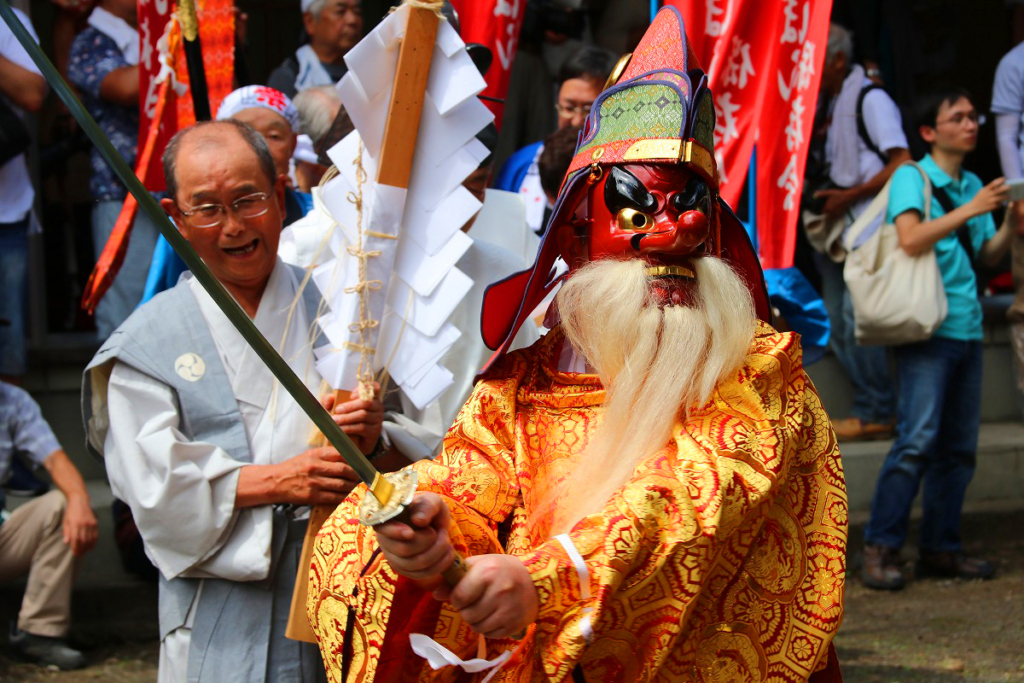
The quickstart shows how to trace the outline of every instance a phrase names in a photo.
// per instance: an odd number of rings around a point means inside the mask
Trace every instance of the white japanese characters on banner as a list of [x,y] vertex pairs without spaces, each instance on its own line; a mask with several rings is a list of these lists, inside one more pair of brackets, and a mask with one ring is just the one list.
[[681,11],[688,31],[690,43],[698,60],[707,72],[715,101],[717,116],[715,135],[716,158],[719,170],[721,194],[731,206],[736,204],[742,191],[758,126],[758,115],[769,83],[765,56],[776,48],[771,41],[771,6],[749,0],[700,0],[683,2],[670,2]]
[[[670,0],[684,17],[692,48],[708,74],[717,112],[715,143],[723,199],[735,207],[742,193],[755,141],[758,149],[757,215],[758,241],[763,265],[767,268],[791,266],[800,188],[819,82],[820,66],[832,3],[828,0]],[[771,169],[773,175],[769,178],[764,169]]]
[[776,131],[776,140],[783,143],[769,148],[759,142],[757,178],[758,192],[757,221],[759,229],[761,259],[765,267],[780,268],[791,266],[795,246],[796,230],[804,172],[820,81],[821,70],[829,27],[831,3],[812,0],[779,0],[782,10],[782,21],[775,35],[780,47],[770,68],[776,86],[767,90],[761,122],[761,140],[765,140],[769,131]]

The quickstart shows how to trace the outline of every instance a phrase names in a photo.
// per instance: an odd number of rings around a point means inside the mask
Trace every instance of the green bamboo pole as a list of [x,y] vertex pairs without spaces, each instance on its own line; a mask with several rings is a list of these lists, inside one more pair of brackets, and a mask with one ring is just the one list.
[[57,70],[35,42],[12,10],[7,0],[0,0],[0,15],[39,68],[50,85],[65,104],[78,123],[137,201],[140,207],[168,241],[229,320],[282,385],[357,474],[373,490],[378,471],[347,436],[235,301],[170,221],[167,215],[118,153]]

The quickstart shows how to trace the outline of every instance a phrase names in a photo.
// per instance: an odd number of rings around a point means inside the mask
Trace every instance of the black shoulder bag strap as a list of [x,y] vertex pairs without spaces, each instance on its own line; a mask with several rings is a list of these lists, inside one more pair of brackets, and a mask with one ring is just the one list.
[[[957,239],[967,255],[972,268],[974,270],[976,256],[973,245],[971,241],[969,224],[965,223],[956,230]],[[933,188],[933,195],[942,207],[946,214],[952,212],[956,207],[951,197],[947,192],[945,188]]]
[[878,90],[885,90],[880,84],[872,84],[862,88],[859,94],[856,107],[857,129],[860,137],[870,151],[877,155],[884,165],[888,163],[888,159],[885,155],[872,140],[866,126],[863,114],[863,107],[866,96],[871,92]]

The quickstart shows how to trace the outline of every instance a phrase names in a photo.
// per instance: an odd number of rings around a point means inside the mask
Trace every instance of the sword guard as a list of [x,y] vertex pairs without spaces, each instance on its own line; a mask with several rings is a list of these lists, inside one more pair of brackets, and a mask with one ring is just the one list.
[[[380,474],[394,489],[390,495],[386,504],[382,505],[376,496],[368,491],[364,498],[360,508],[359,522],[367,526],[374,526],[396,519],[414,527],[409,515],[408,507],[417,489],[418,478],[416,470],[407,469],[396,472]],[[441,573],[448,585],[453,587],[467,574],[468,568],[463,557],[456,552],[452,564]]]
[[380,474],[394,488],[386,502],[382,504],[372,492],[367,492],[360,507],[359,522],[367,526],[375,526],[396,518],[403,513],[411,502],[417,489],[418,481],[418,473],[411,469],[405,469],[395,472]]

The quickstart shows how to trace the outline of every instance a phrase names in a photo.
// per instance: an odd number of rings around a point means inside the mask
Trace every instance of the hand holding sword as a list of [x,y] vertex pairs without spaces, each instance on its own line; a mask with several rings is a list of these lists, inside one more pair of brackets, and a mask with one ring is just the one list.
[[416,493],[403,516],[373,527],[378,542],[387,561],[394,571],[409,578],[420,581],[433,588],[435,599],[449,601],[474,631],[488,638],[520,637],[525,628],[537,619],[539,598],[531,577],[522,562],[513,555],[492,554],[466,558],[467,572],[457,584],[442,582],[442,577],[456,556],[448,533],[451,515],[442,497],[434,493],[421,491]]

